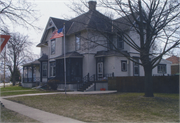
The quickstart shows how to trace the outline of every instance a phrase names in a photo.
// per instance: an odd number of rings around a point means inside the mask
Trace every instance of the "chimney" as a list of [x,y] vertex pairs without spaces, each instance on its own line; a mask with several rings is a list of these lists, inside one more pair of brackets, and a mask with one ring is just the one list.
[[95,1],[90,1],[88,2],[89,6],[89,10],[96,10],[96,6],[97,2]]

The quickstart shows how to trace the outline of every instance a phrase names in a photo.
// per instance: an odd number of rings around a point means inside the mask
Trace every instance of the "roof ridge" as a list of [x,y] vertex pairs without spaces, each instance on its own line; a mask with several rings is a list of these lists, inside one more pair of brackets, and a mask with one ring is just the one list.
[[[89,11],[90,13],[90,15],[88,16],[90,16],[88,21],[86,25],[86,29],[87,28],[90,22],[90,21],[92,18],[93,11]],[[95,9],[95,11],[96,11],[96,10]]]

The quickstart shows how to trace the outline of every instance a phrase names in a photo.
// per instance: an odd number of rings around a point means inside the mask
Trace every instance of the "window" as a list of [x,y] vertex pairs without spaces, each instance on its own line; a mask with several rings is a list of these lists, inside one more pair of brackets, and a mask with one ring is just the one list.
[[108,50],[114,49],[113,48],[113,36],[109,34],[108,37],[107,41],[108,43]]
[[121,71],[126,72],[127,70],[127,61],[123,61],[122,59],[121,64]]
[[56,76],[56,63],[55,62],[51,62],[50,65],[50,76],[52,77]]
[[133,58],[135,62],[133,63],[134,69],[134,76],[139,76],[139,63],[138,65],[139,61],[139,58],[135,57]]
[[102,74],[103,72],[103,62],[99,62],[98,64],[98,68],[97,66],[98,70],[97,69],[98,73],[98,74]]
[[52,27],[52,32],[56,31],[55,30],[55,27]]
[[160,73],[164,73],[162,74],[166,73],[166,64],[159,64],[157,67],[157,72]]
[[43,77],[47,77],[47,62],[42,62],[42,75]]
[[117,38],[117,48],[120,49],[124,49],[124,45],[123,36],[122,35],[118,35]]
[[24,78],[27,78],[27,67],[24,67]]
[[54,38],[52,41],[51,39],[51,55],[55,54],[55,49],[56,43]]
[[75,50],[80,50],[81,41],[80,37],[80,33],[79,33],[75,35]]

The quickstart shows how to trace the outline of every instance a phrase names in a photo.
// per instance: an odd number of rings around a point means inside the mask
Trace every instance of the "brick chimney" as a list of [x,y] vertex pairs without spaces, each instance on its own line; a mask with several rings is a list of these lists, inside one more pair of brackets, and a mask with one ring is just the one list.
[[96,6],[97,2],[95,1],[90,1],[88,2],[89,6],[89,10],[96,10]]

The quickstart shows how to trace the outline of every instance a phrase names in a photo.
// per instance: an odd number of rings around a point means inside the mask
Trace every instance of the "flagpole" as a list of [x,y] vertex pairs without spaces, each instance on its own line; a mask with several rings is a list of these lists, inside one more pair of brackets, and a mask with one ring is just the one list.
[[63,28],[64,34],[64,73],[65,87],[65,95],[66,93],[66,54],[65,50],[66,52],[65,43],[65,22],[64,25],[64,30]]

